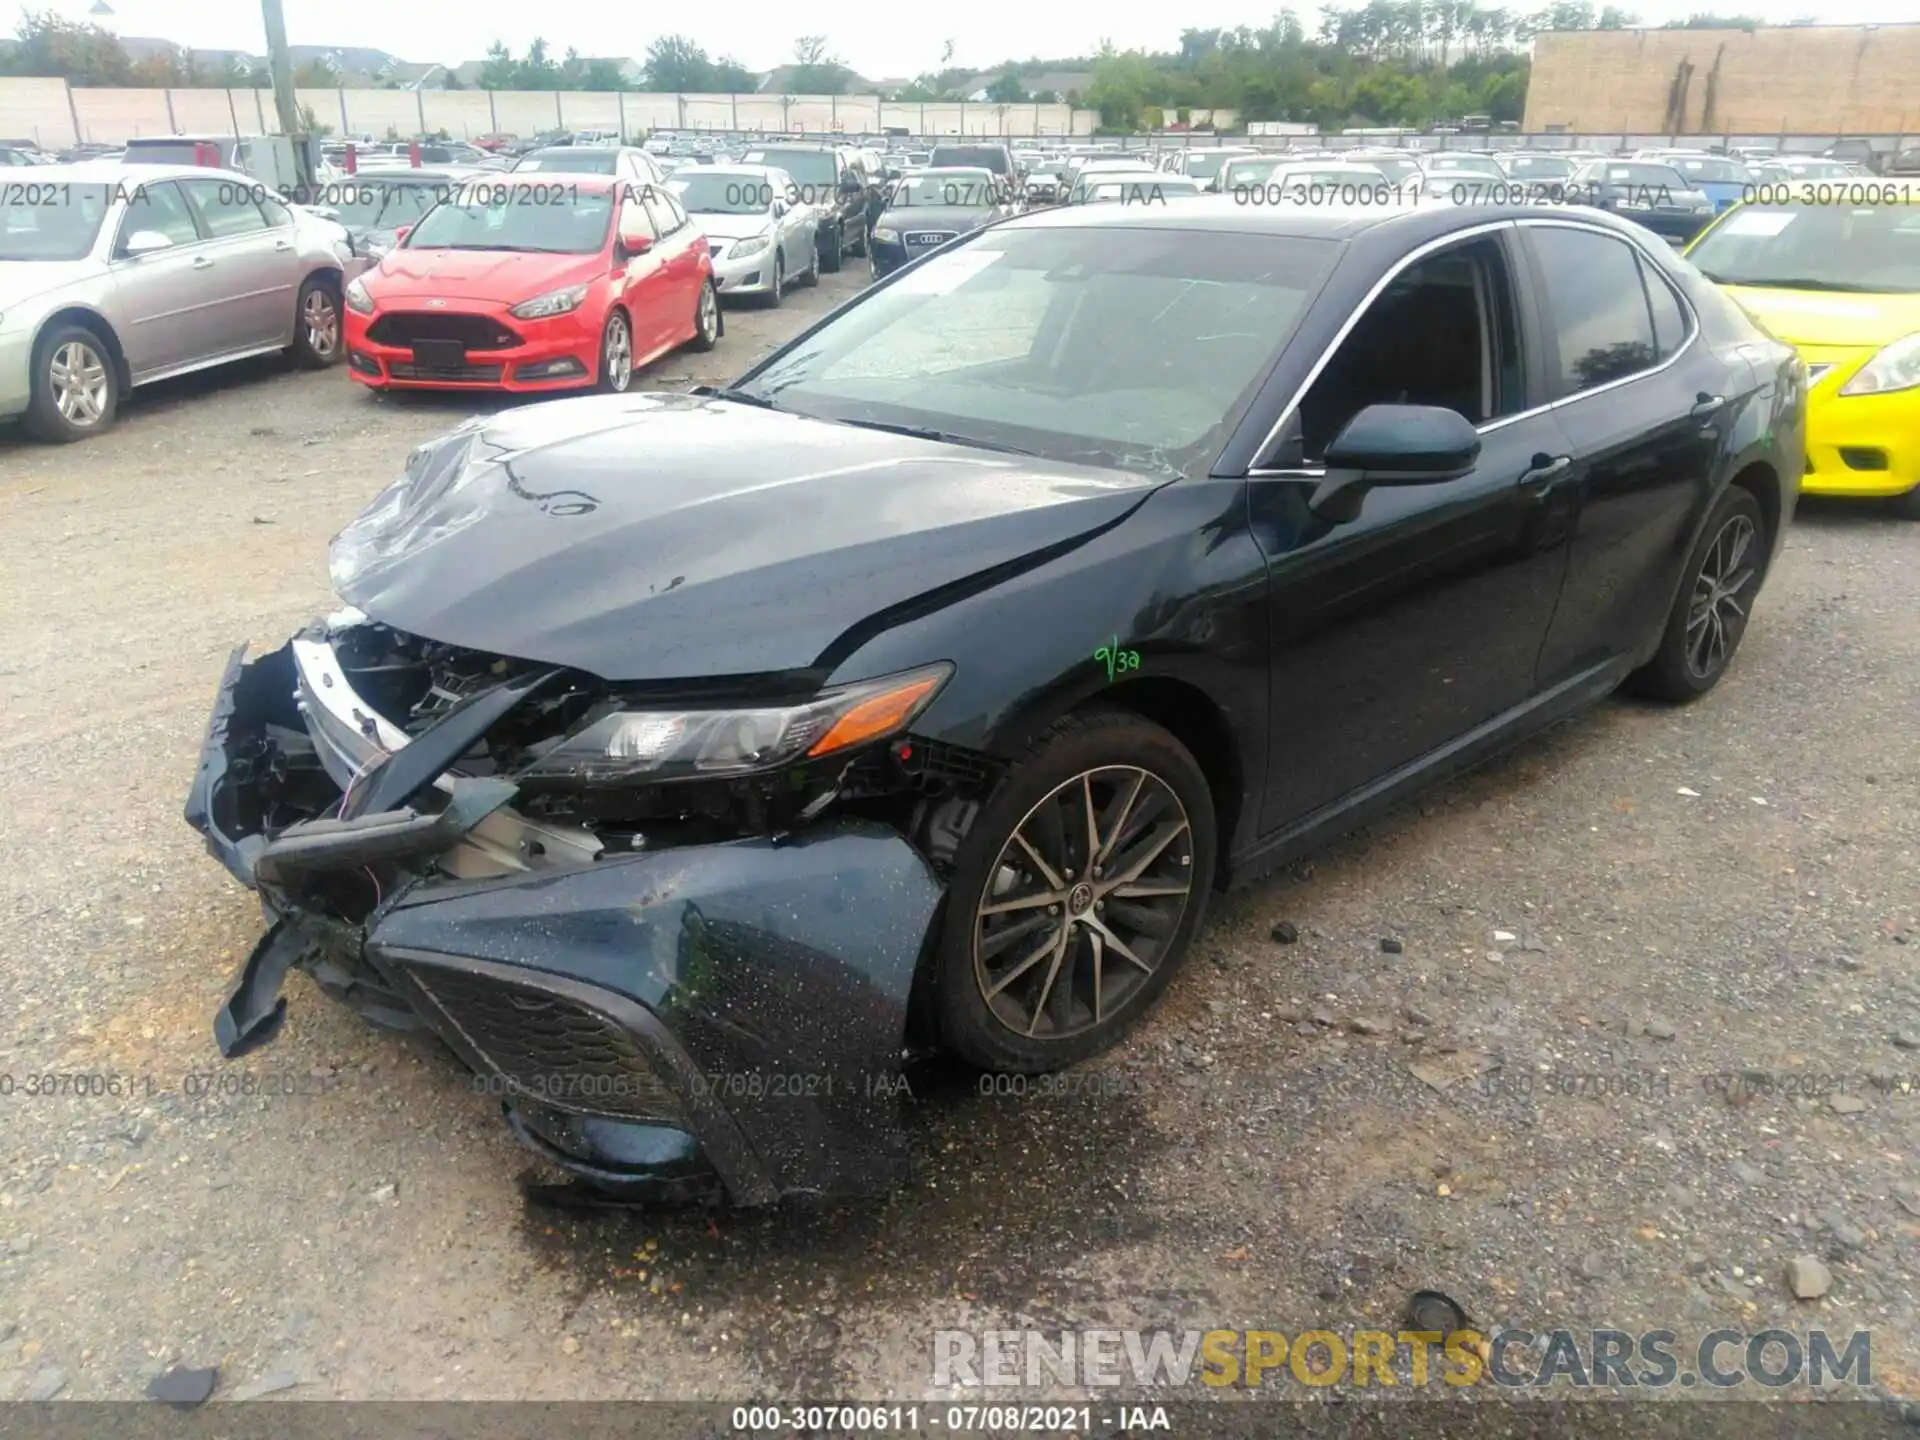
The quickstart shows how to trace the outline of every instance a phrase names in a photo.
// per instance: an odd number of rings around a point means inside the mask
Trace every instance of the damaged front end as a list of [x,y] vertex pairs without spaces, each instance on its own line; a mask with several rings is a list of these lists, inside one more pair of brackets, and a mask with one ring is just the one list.
[[914,988],[944,885],[911,836],[946,794],[984,780],[906,736],[910,722],[945,680],[943,666],[836,690],[762,683],[749,693],[637,694],[578,671],[503,658],[417,638],[348,610],[253,661],[235,651],[224,675],[185,815],[229,872],[260,895],[270,924],[216,1019],[216,1040],[229,1059],[272,1039],[286,1010],[281,983],[294,967],[376,1024],[431,1030],[461,1057],[533,1150],[598,1186],[641,1199],[723,1198],[741,1205],[878,1193],[901,1179],[906,1160],[896,1098]]

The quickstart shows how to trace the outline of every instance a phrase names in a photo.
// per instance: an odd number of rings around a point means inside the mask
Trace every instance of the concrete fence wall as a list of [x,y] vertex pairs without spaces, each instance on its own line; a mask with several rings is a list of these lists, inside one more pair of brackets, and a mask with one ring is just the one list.
[[1911,133],[1920,129],[1920,24],[1764,27],[1756,30],[1632,30],[1546,33],[1535,39],[1524,126],[1529,133],[1555,127],[1588,131],[1778,132]]
[[[336,135],[411,136],[443,130],[459,139],[497,132],[527,135],[550,129],[617,129],[629,135],[652,129],[876,132],[893,126],[928,135],[1089,135],[1097,123],[1097,113],[1064,105],[900,104],[868,96],[678,95],[637,92],[397,91],[374,89],[301,89],[297,100]],[[118,143],[130,138],[178,133],[260,134],[279,130],[270,92],[252,90],[82,88],[57,79],[5,78],[0,80],[0,137],[29,138],[50,149],[86,142]]]

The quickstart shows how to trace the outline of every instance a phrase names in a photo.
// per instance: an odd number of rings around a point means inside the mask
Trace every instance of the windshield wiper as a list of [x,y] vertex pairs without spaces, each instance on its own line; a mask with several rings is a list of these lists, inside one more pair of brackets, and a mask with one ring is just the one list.
[[721,387],[701,386],[694,393],[711,398],[717,398],[765,409],[778,409],[771,400],[763,396],[730,387]]
[[931,428],[864,419],[838,419],[837,423],[915,438],[1030,457],[1034,457],[1036,452],[1009,445]]

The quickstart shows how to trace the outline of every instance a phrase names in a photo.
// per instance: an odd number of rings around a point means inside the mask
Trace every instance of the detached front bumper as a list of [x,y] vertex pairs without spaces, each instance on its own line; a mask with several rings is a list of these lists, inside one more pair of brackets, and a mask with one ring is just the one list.
[[[437,736],[460,712],[409,739],[316,671],[328,647],[310,634],[250,663],[236,650],[224,673],[185,815],[218,860],[260,896],[271,924],[217,1018],[216,1035],[229,1057],[272,1039],[285,1008],[280,982],[295,967],[378,1022],[429,1027],[470,1067],[477,1091],[498,1097],[517,1136],[547,1159],[602,1188],[646,1201],[721,1198],[743,1205],[880,1193],[903,1178],[907,1160],[898,1104],[908,1001],[943,888],[916,851],[884,825],[830,820],[791,837],[585,855],[572,835],[545,832],[510,808],[512,782],[458,775],[433,762],[470,746]],[[355,715],[368,754],[334,787],[333,772]],[[354,803],[364,794],[404,794],[393,808],[356,813]],[[282,824],[290,808],[316,810],[316,818]],[[413,771],[394,780],[401,756]]]

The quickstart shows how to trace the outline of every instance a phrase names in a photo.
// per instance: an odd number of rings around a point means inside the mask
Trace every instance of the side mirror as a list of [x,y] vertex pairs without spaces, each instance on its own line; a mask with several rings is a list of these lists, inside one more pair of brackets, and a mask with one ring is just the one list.
[[408,237],[413,227],[408,225],[396,227],[393,233],[394,237],[393,243],[395,248],[402,246]]
[[776,219],[783,218],[787,212],[787,208],[786,203],[782,200],[777,198],[772,201],[772,214]]
[[155,253],[173,247],[173,241],[164,233],[152,230],[140,230],[129,235],[122,246],[122,252],[129,257],[139,257]]
[[645,254],[653,248],[653,237],[639,234],[623,234],[619,239],[620,246],[626,253],[629,258]]
[[1367,490],[1378,487],[1432,484],[1455,480],[1470,473],[1478,459],[1482,444],[1472,424],[1456,411],[1440,407],[1400,404],[1369,405],[1348,422],[1326,449],[1326,474],[1309,499],[1309,508],[1324,519],[1345,524],[1357,518]]

